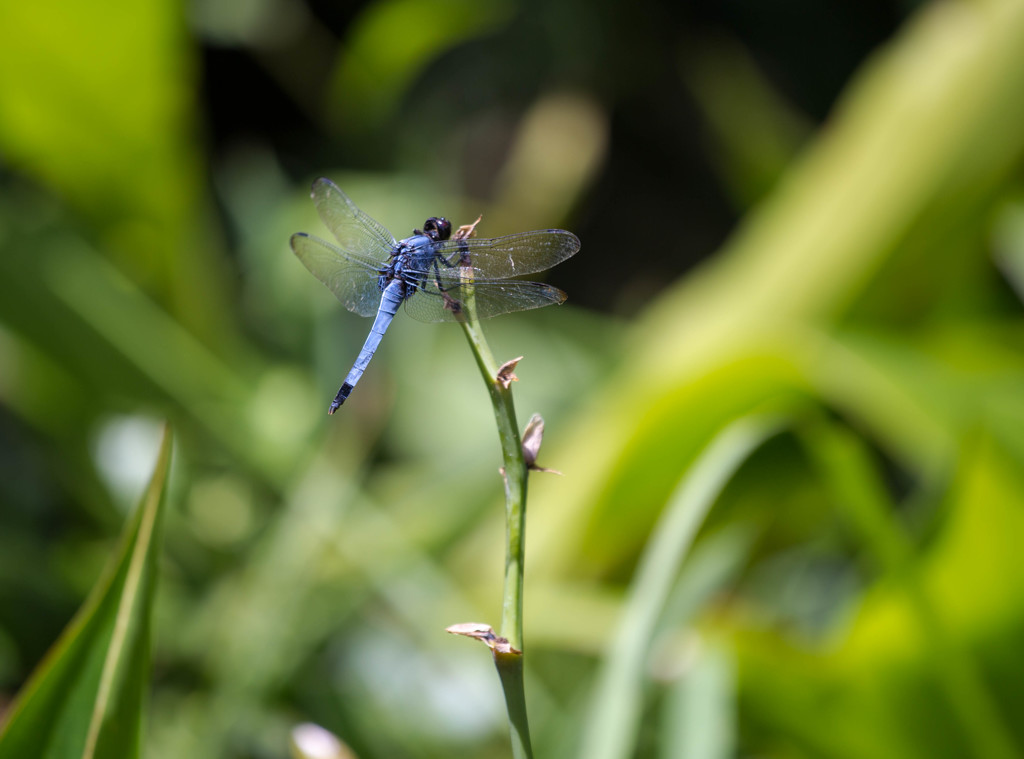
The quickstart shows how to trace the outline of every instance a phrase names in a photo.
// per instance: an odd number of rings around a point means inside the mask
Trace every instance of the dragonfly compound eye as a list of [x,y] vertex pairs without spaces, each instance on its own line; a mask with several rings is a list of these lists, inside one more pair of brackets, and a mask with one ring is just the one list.
[[423,232],[433,240],[438,241],[449,240],[451,233],[451,222],[442,217],[432,217],[427,219],[424,225]]

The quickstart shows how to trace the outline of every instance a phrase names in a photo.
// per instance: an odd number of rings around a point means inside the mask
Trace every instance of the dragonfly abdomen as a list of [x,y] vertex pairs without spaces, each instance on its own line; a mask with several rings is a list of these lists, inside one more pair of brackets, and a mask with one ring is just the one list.
[[349,396],[363,374],[405,297],[406,287],[404,282],[396,279],[391,281],[384,289],[376,317],[362,348],[355,362],[329,408],[328,414],[333,415]]

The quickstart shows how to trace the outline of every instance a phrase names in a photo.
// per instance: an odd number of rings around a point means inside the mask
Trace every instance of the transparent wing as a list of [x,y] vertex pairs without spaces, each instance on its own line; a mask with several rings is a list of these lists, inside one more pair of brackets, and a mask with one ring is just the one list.
[[312,185],[311,196],[322,220],[338,241],[342,249],[353,254],[373,257],[384,262],[397,243],[393,236],[380,224],[359,209],[340,188],[326,178],[318,178]]
[[450,240],[438,246],[438,251],[450,264],[463,263],[473,267],[475,277],[485,279],[500,279],[543,271],[569,258],[580,249],[580,241],[576,236],[566,230],[548,229],[531,231],[495,238],[472,238],[460,241]]
[[440,282],[435,274],[429,279],[421,279],[420,288],[405,301],[405,308],[411,317],[428,322],[455,321],[458,314],[470,308],[478,318],[487,318],[511,312],[537,308],[564,302],[567,296],[564,292],[547,284],[513,280],[460,280],[456,270],[442,271]]
[[342,250],[318,238],[302,233],[297,233],[291,237],[291,247],[298,258],[314,276],[326,285],[347,309],[361,316],[374,316],[382,298],[379,286],[379,263],[372,257]]

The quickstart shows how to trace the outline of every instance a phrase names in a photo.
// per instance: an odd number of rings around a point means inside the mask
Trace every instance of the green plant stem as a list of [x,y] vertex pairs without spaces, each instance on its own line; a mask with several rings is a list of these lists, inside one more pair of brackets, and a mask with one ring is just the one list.
[[496,666],[505,696],[510,728],[510,736],[514,759],[532,759],[533,755],[526,710],[523,670],[523,653],[505,653],[495,652],[494,657]]
[[476,320],[471,316],[460,321],[487,387],[492,404],[502,449],[506,508],[506,553],[502,616],[499,635],[507,640],[513,651],[509,653],[494,651],[495,662],[504,691],[509,718],[513,755],[516,759],[532,759],[533,754],[529,735],[523,679],[523,642],[522,623],[525,520],[528,470],[523,458],[522,445],[511,390],[498,379],[499,368]]

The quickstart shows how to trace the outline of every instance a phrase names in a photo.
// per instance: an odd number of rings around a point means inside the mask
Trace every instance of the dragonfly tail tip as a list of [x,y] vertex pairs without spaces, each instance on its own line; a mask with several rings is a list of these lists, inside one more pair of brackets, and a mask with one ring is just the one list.
[[353,385],[346,382],[342,386],[338,393],[331,404],[328,411],[328,415],[333,415],[337,410],[345,401],[353,389]]

